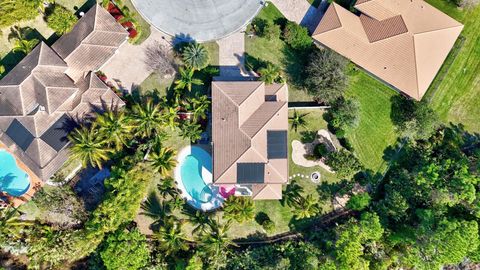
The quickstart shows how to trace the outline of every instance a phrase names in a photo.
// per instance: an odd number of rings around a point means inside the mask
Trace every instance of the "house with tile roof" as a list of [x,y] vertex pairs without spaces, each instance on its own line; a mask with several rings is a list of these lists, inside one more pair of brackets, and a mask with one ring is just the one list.
[[[122,43],[126,41],[128,34],[106,10],[97,5],[86,13],[84,17],[79,20],[72,32],[61,37],[51,48],[42,42],[38,45],[16,66],[0,81],[0,144],[5,146],[34,173],[42,180],[46,181],[64,164],[68,157],[68,145],[67,134],[75,127],[77,122],[89,116],[94,112],[101,111],[107,108],[123,106],[123,101],[102,81],[92,72],[99,67],[111,57]],[[107,38],[110,32],[114,38],[101,39],[92,37],[96,35],[102,35]]]
[[352,13],[334,2],[330,5],[313,32],[312,37],[318,42],[342,55],[383,81],[416,100],[421,100],[438,72],[462,30],[464,26],[448,16],[422,0],[358,0],[354,7],[359,11],[359,15]]
[[288,182],[288,93],[286,84],[277,84],[267,85],[263,82],[257,81],[213,81],[212,86],[212,121],[213,165],[213,185],[229,187],[233,186],[246,191],[254,200],[281,199],[282,195],[282,186]]

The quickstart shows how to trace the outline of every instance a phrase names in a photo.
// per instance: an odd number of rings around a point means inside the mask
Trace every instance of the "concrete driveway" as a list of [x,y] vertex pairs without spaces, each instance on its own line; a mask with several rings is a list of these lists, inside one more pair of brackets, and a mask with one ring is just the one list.
[[236,32],[248,23],[259,12],[262,7],[262,0],[132,0],[134,6],[145,19],[156,28],[172,36],[178,36],[184,39],[191,38],[201,42],[220,39]]

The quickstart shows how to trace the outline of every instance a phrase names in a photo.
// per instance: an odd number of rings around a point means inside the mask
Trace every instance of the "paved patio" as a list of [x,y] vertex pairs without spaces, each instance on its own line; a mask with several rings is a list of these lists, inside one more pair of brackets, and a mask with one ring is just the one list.
[[139,45],[133,45],[129,43],[123,44],[116,53],[100,70],[106,74],[108,81],[112,81],[120,88],[127,91],[131,91],[134,88],[142,83],[152,72],[145,63],[145,51],[147,47],[158,42],[171,47],[171,37],[151,27],[151,35],[144,42]]
[[[310,4],[307,0],[270,0],[288,20],[293,21],[297,23],[305,26],[309,28],[312,23],[312,21],[316,16],[317,9]],[[325,0],[323,0],[321,5],[322,7],[323,2],[328,2]]]
[[243,31],[231,35],[223,39],[217,41],[219,48],[219,56],[220,76],[222,77],[243,76],[247,76],[247,73],[245,69],[245,35]]
[[132,2],[141,15],[151,24],[158,29],[172,36],[178,36],[184,38],[191,38],[201,42],[215,40],[225,37],[236,32],[248,23],[260,10],[262,6],[262,1],[258,0],[132,0]]

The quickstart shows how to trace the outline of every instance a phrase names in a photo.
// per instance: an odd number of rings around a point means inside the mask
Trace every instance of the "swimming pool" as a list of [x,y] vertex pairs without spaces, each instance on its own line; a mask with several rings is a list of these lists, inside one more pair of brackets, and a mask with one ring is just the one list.
[[178,156],[178,165],[175,171],[175,178],[182,195],[193,207],[207,211],[220,207],[223,201],[223,197],[218,193],[218,188],[211,185],[212,181],[212,157],[207,151],[197,146],[189,146],[181,150]]
[[20,168],[19,168],[13,155],[6,151],[0,149],[0,191],[8,193],[9,195],[17,197],[21,196],[27,192],[30,186],[30,182],[28,174]]

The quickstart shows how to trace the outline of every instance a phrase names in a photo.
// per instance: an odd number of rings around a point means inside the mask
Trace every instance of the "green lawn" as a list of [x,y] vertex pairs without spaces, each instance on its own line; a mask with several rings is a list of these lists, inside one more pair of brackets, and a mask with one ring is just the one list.
[[203,44],[206,48],[209,54],[209,64],[213,66],[218,66],[219,64],[219,47],[217,43],[215,42],[206,42],[208,43],[203,43]]
[[439,115],[444,122],[463,123],[467,129],[476,132],[480,132],[480,94],[480,47],[479,43],[480,37],[480,6],[470,10],[465,11],[461,11],[445,0],[427,0],[430,3],[464,24],[464,29],[461,35],[465,37],[464,43],[454,60],[452,61],[450,66],[443,66],[448,69],[442,81],[438,83],[438,89],[430,89],[425,98],[431,99],[431,106]]
[[[291,49],[281,38],[269,40],[269,39],[256,36],[254,37],[248,37],[248,30],[245,39],[246,63],[247,68],[252,67],[255,69],[259,62],[267,61],[281,67],[289,87],[289,101],[309,101],[313,99],[304,91],[295,86],[294,82],[300,80],[301,73],[303,69],[303,57],[299,57],[298,53]],[[267,7],[263,8],[256,18],[258,18],[273,22],[280,20],[286,20],[280,12],[271,2]]]
[[394,143],[397,138],[390,116],[391,110],[391,97],[399,94],[387,86],[364,71],[357,69],[353,70],[353,65],[349,75],[349,86],[347,90],[347,95],[359,101],[360,103],[360,123],[358,127],[347,131],[347,137],[350,141],[354,149],[354,152],[360,160],[366,167],[375,171],[383,169],[383,152],[385,148]]

